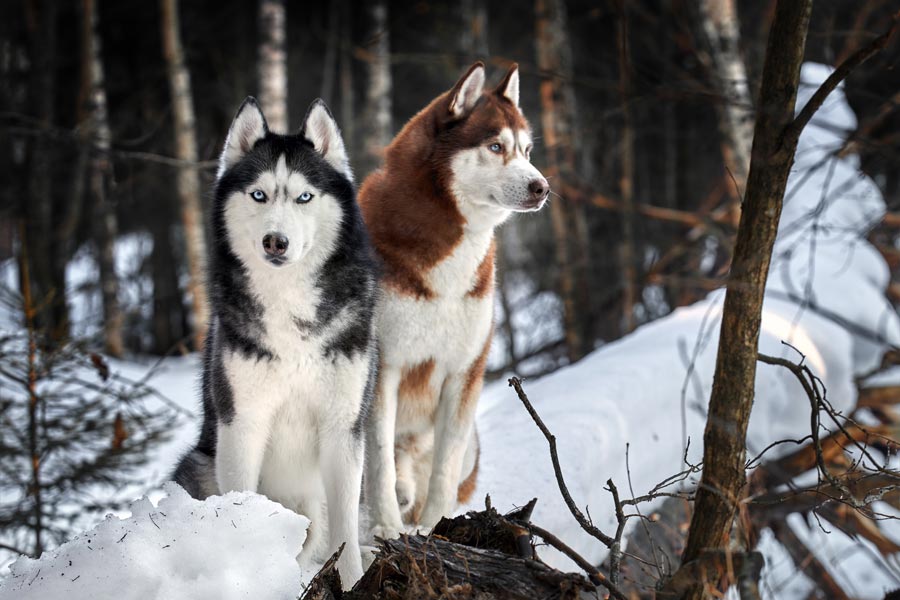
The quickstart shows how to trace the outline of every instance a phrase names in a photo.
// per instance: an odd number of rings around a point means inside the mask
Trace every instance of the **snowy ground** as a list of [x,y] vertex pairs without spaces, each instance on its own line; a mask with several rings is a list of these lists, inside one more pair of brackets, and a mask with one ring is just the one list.
[[[854,377],[876,367],[887,343],[900,346],[900,321],[883,294],[890,276],[882,258],[865,240],[865,232],[883,215],[884,203],[875,185],[859,173],[855,157],[836,159],[830,155],[855,126],[855,118],[838,89],[801,138],[796,167],[791,178],[764,310],[760,351],[796,360],[786,341],[805,354],[807,363],[823,380],[831,402],[839,411],[852,408],[856,400]],[[680,309],[595,352],[577,364],[524,385],[534,405],[558,439],[560,460],[573,497],[605,531],[614,529],[614,514],[605,483],[611,477],[624,496],[644,494],[662,479],[683,469],[683,452],[690,438],[689,459],[697,463],[702,453],[702,435],[715,358],[723,293],[718,290],[693,306]],[[0,588],[0,598],[102,597],[104,590],[140,589],[155,597],[247,597],[286,597],[298,589],[301,573],[289,564],[303,540],[303,521],[277,511],[284,509],[255,496],[228,496],[196,504],[171,489],[156,509],[145,499],[132,508],[133,518],[121,521],[113,517],[38,561],[21,560]],[[482,446],[478,485],[472,503],[458,510],[482,509],[485,493],[501,511],[539,497],[533,520],[553,532],[594,563],[601,562],[606,550],[579,529],[559,496],[545,441],[505,381],[486,387],[479,406],[478,423]],[[881,598],[887,588],[900,587],[900,574],[893,560],[886,561],[866,542],[852,540],[835,530],[827,536],[815,525],[796,517],[789,522],[854,598]],[[801,437],[808,428],[810,407],[793,375],[778,367],[759,365],[757,395],[747,442],[754,454],[776,440]],[[760,545],[767,559],[763,588],[764,598],[805,598],[810,586],[768,532]],[[154,373],[152,383],[173,402],[195,414],[198,406],[196,357],[168,359]],[[146,478],[154,501],[166,495],[157,487],[195,438],[199,420],[193,417],[160,452]],[[819,65],[805,65],[799,107],[830,71]],[[142,376],[151,363],[113,362],[113,367],[134,378]],[[575,570],[564,557],[545,550],[545,559],[559,567]],[[900,527],[887,524],[887,535],[900,542]],[[143,516],[164,513],[169,516],[154,524]],[[774,448],[770,457],[793,449],[787,445]],[[866,332],[878,332],[884,342],[874,341]]]

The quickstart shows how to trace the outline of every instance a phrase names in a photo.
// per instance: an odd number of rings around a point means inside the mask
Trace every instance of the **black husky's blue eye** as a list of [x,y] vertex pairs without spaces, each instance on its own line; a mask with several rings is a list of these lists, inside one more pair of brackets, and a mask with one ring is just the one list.
[[253,190],[250,195],[254,201],[262,203],[266,201],[267,197],[263,191],[259,190]]
[[307,190],[298,196],[296,200],[298,204],[303,204],[307,203],[313,199],[314,195]]
[[501,144],[496,142],[491,144],[488,147],[491,152],[497,153],[501,153],[503,148]]

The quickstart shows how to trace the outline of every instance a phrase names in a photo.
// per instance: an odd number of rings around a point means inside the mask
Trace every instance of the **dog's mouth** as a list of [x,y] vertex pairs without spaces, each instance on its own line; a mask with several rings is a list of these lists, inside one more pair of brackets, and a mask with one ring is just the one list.
[[518,212],[535,212],[540,210],[546,202],[549,197],[549,192],[541,198],[537,200],[530,200],[523,202],[517,207],[514,209]]
[[265,256],[267,262],[274,266],[278,267],[283,265],[288,261],[282,256]]

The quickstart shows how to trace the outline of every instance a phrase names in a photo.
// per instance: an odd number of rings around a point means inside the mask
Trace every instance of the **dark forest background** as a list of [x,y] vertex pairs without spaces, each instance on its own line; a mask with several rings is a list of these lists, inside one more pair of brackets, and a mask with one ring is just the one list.
[[[511,219],[501,233],[497,342],[489,367],[535,374],[556,368],[722,285],[737,220],[730,218],[741,189],[720,115],[727,103],[740,101],[723,93],[716,48],[704,34],[702,3],[678,0],[371,2],[340,1],[329,3],[286,2],[284,26],[288,128],[296,128],[314,97],[327,101],[344,130],[359,182],[379,163],[379,150],[410,116],[451,85],[474,59],[486,61],[489,80],[497,80],[512,61],[520,64],[523,108],[535,131],[534,163],[546,173],[559,197],[541,214]],[[261,17],[261,2],[235,0],[164,2],[25,0],[0,4],[0,260],[23,256],[41,328],[60,338],[75,334],[92,336],[110,352],[163,354],[192,349],[197,320],[189,254],[191,226],[184,209],[195,195],[205,207],[218,153],[235,110],[247,94],[260,95],[262,65],[273,27]],[[894,43],[851,75],[845,89],[861,124],[850,138],[866,172],[880,185],[890,209],[900,207],[900,44]],[[806,59],[834,65],[884,30],[898,4],[890,0],[822,0],[814,5]],[[750,98],[755,99],[774,1],[770,0],[736,1],[740,54],[746,67]],[[167,29],[180,37],[195,122],[179,116],[172,80],[173,57],[163,44]],[[127,272],[114,268],[115,241],[137,233],[137,261]],[[871,234],[896,270],[900,262],[890,218]],[[94,266],[93,275],[74,288],[65,278],[66,266],[77,253]],[[77,294],[90,299],[83,324],[70,312]],[[95,103],[98,84],[105,95],[105,132]],[[200,191],[183,184],[182,174],[199,172]],[[197,159],[183,153],[186,130],[192,135]],[[102,76],[98,83],[91,57],[98,57]]]

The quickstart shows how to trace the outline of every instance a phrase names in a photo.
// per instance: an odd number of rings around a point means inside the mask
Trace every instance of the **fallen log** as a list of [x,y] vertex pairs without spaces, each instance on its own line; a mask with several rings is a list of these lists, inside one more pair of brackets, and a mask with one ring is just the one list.
[[368,599],[401,600],[436,599],[459,600],[530,600],[534,598],[573,600],[585,597],[595,597],[595,585],[580,574],[562,572],[548,566],[537,558],[528,526],[535,500],[504,516],[491,508],[488,498],[487,509],[448,519],[442,519],[429,535],[402,535],[397,539],[384,540],[376,539],[377,551],[374,561],[350,591],[342,592],[339,574],[336,569],[336,555],[331,558],[311,582],[302,596],[302,600],[357,600]]

